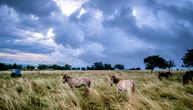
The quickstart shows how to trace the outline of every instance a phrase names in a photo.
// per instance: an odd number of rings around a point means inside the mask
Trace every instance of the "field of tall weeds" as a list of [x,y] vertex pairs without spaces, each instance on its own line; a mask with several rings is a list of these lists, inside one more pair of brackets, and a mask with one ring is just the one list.
[[[21,78],[11,78],[9,72],[0,72],[0,109],[5,110],[13,110],[22,109],[33,110],[38,109],[51,110],[55,109],[70,110],[193,110],[193,83],[187,85],[183,85],[181,80],[183,71],[182,72],[172,71],[173,76],[168,80],[158,80],[156,72],[152,74],[147,71],[24,71]],[[126,92],[117,93],[116,89],[112,86],[110,86],[109,77],[111,75],[115,75],[120,77],[124,79],[131,79],[135,81],[135,93],[133,96],[129,96]],[[63,74],[67,74],[73,77],[88,77],[92,80],[91,87],[89,90],[89,95],[85,95],[84,88],[74,88],[73,90],[66,84],[64,84],[62,78]]]

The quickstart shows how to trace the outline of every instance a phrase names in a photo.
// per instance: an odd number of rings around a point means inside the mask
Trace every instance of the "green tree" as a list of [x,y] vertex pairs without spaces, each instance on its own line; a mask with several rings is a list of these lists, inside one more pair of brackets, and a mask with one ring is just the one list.
[[61,70],[63,68],[59,65],[55,64],[52,65],[51,66],[50,64],[49,69],[56,70]]
[[9,65],[4,63],[0,63],[0,71],[5,70],[6,70],[10,69]]
[[67,64],[64,65],[64,70],[71,70],[71,65]]
[[12,69],[22,69],[22,65],[17,65],[19,64],[14,63],[11,68]]
[[27,65],[26,68],[26,70],[34,70],[36,68],[32,65]]
[[77,67],[76,70],[81,70],[81,68],[79,67]]
[[86,70],[86,68],[85,67],[81,67],[81,70]]
[[149,56],[145,58],[144,57],[144,61],[146,69],[150,69],[151,70],[151,74],[156,67],[158,68],[165,69],[167,67],[167,63],[166,60],[158,55],[152,55],[154,56]]
[[94,70],[94,66],[92,65],[91,67],[89,66],[86,67],[86,70]]
[[182,59],[183,63],[183,67],[193,67],[193,49],[189,49],[191,50],[187,50],[187,51],[183,57]]
[[39,64],[38,67],[39,70],[43,70],[48,69],[49,66],[45,64]]
[[176,66],[174,62],[175,61],[170,60],[168,61],[167,62],[167,67],[169,70],[170,73],[171,68]]
[[103,70],[104,68],[104,66],[102,62],[95,62],[93,66],[94,66],[94,70]]
[[104,64],[104,70],[113,70],[113,66],[112,68],[111,64]]
[[122,70],[124,69],[124,65],[120,64],[115,64],[114,67],[115,69]]

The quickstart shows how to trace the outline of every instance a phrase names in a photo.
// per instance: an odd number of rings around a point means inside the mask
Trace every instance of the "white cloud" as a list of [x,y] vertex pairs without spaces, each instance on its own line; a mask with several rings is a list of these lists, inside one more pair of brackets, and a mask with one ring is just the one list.
[[77,18],[80,18],[81,16],[82,15],[87,12],[86,11],[84,8],[81,8],[80,12]]
[[47,47],[51,48],[56,47],[56,44],[54,40],[53,41],[53,37],[56,35],[53,33],[53,29],[51,28],[49,28],[47,33],[45,34],[41,32],[37,32],[29,31],[30,30],[26,31],[23,30],[22,36],[27,36],[29,37],[25,37],[18,39],[17,39],[13,41],[12,42],[16,44],[23,44],[27,45],[32,44],[40,44]]
[[112,15],[108,16],[107,15],[107,20],[109,20],[109,21],[114,19],[116,17],[114,16],[119,16],[120,14],[120,12],[117,8]]
[[36,16],[32,14],[30,14],[30,16],[31,20],[35,20],[33,21],[39,20],[39,17]]
[[19,18],[18,15],[14,9],[9,7],[5,5],[0,5],[0,22],[3,23],[8,23],[5,25],[8,25],[12,23],[18,23],[19,22]]
[[84,54],[90,54],[100,57],[104,57],[105,55],[104,54],[105,48],[102,44],[94,42],[88,42],[87,44],[83,45],[83,48],[82,46]]
[[62,64],[60,65],[66,64],[70,64],[74,66],[82,66],[87,65],[85,62],[78,58],[83,54],[83,50],[80,48],[73,48],[69,45],[68,45],[65,47],[64,45],[58,44],[54,41],[55,35],[54,31],[53,33],[53,28],[49,28],[46,33],[40,32],[35,32],[27,30],[22,30],[20,31],[23,36],[29,36],[27,37],[22,37],[9,42],[15,44],[21,45],[19,44],[26,45],[33,45],[34,48],[40,48],[37,46],[41,45],[45,47],[43,48],[51,48],[54,50],[50,53],[42,54],[36,53],[24,52],[17,50],[3,50],[7,52],[0,52],[0,59],[14,60],[20,62],[32,64],[44,63],[49,64]]
[[134,8],[132,11],[132,14],[135,18],[137,16],[137,12]]
[[100,35],[103,30],[103,26],[102,22],[104,17],[102,12],[99,10],[93,9],[88,10],[90,11],[86,11],[88,12],[84,14],[83,17],[84,19],[84,15],[85,16],[87,20],[83,22],[79,22],[79,25],[83,32],[87,34],[84,36],[88,38],[89,37],[93,38],[100,37],[101,37]]
[[150,27],[156,29],[163,28],[161,29],[167,28],[168,24],[167,25],[167,20],[165,18],[167,14],[168,13],[163,12],[159,12],[159,10],[156,15],[150,8],[142,7],[135,7],[132,12],[133,16],[135,17],[136,23],[139,28],[148,27]]
[[1,59],[12,60],[22,62],[28,63],[31,64],[46,63],[48,63],[46,62],[50,60],[49,59],[47,55],[43,54],[38,54],[23,52],[19,52],[19,51],[16,53],[6,53],[0,52],[0,59],[3,60]]
[[65,47],[62,45],[58,45],[55,49],[55,51],[50,54],[49,55],[49,59],[48,61],[53,63],[62,64],[60,65],[66,64],[70,64],[74,66],[83,66],[88,65],[85,62],[80,59],[79,60],[79,56],[83,54],[83,50],[79,48],[78,49],[74,49],[69,46],[70,47]]
[[81,8],[82,4],[85,4],[83,3],[87,2],[87,0],[53,0],[55,1],[57,5],[65,16],[69,16],[76,11],[76,10]]

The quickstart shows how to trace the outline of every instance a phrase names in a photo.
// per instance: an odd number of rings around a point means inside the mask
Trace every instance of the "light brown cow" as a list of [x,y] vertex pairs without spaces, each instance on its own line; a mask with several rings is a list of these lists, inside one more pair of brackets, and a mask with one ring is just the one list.
[[73,89],[74,87],[78,88],[84,86],[85,90],[85,94],[86,96],[89,95],[89,88],[91,84],[91,80],[89,78],[83,77],[73,78],[69,76],[67,76],[66,73],[63,77],[63,83],[67,82],[69,86]]
[[133,80],[122,80],[119,78],[113,75],[113,76],[110,77],[111,85],[112,87],[113,85],[114,84],[118,92],[119,91],[127,91],[129,95],[132,95],[133,94],[135,89],[135,85]]
[[67,76],[66,73],[63,77],[63,83],[67,82],[70,87],[72,88],[76,87],[77,88],[84,86],[85,88],[90,87],[91,81],[89,78],[83,77],[73,78],[69,76]]

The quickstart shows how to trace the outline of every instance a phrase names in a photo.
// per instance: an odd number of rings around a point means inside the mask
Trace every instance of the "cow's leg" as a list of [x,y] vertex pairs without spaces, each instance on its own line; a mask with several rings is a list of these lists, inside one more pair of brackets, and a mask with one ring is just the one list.
[[127,93],[129,97],[132,95],[132,90],[131,89],[127,89]]
[[73,91],[74,87],[72,84],[69,84],[70,87]]
[[183,77],[183,84],[186,84],[186,80],[184,76]]
[[186,74],[185,76],[184,74],[183,79],[183,84],[189,84],[189,79]]
[[91,84],[91,83],[89,80],[88,85],[89,88]]
[[169,78],[167,74],[166,77],[167,80]]
[[119,98],[120,91],[117,87],[116,89],[116,96],[118,96]]
[[160,80],[162,80],[161,75],[159,73],[158,78]]
[[192,76],[190,76],[190,80],[192,81]]
[[89,96],[90,92],[88,87],[86,87],[85,90],[85,96]]
[[87,84],[84,84],[79,87],[84,86],[84,95],[87,96],[89,95],[89,88]]

